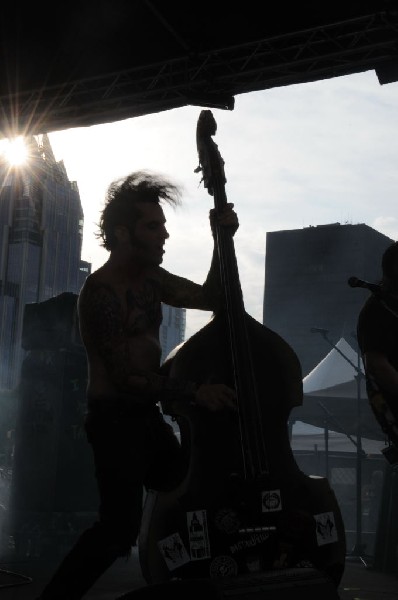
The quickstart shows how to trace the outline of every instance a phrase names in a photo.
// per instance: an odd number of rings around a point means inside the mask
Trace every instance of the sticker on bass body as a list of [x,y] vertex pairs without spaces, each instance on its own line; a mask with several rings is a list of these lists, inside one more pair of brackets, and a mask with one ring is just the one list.
[[217,529],[227,534],[232,534],[237,533],[239,529],[240,523],[237,511],[231,508],[220,508],[216,513],[214,519],[214,523]]
[[161,540],[157,544],[159,549],[164,559],[169,570],[173,570],[191,561],[188,553],[178,532]]
[[332,512],[319,513],[321,514],[313,515],[316,523],[316,533],[318,546],[332,543],[337,542],[338,538],[337,530],[335,522],[334,513]]
[[238,573],[238,565],[236,561],[232,557],[225,555],[222,555],[215,557],[210,566],[210,578],[229,577],[236,576]]
[[281,493],[279,489],[273,490],[267,490],[262,492],[262,512],[274,512],[282,510],[282,504]]
[[210,545],[209,540],[207,519],[205,510],[197,510],[199,511],[187,512],[187,522],[189,541],[191,560],[202,560],[210,557]]

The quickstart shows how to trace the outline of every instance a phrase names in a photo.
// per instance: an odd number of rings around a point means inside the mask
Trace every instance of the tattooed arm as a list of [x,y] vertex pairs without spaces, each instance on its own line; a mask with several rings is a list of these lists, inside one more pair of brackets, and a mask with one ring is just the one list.
[[210,269],[205,282],[201,285],[195,283],[183,277],[175,275],[159,267],[160,279],[160,292],[162,301],[170,306],[211,311],[216,312],[221,305],[223,296],[221,284],[220,271],[218,258],[216,252],[214,252]]
[[[172,274],[161,268],[160,267],[161,283],[161,298],[163,302],[172,306],[204,310],[211,310],[215,312],[221,307],[224,301],[221,281],[219,257],[217,248],[215,242],[210,268],[206,279],[202,286],[189,280]],[[227,203],[219,214],[212,208],[209,215],[212,234],[215,241],[216,235],[216,229],[218,225],[229,229],[233,236],[239,227],[238,217],[233,209],[234,205],[231,203]]]

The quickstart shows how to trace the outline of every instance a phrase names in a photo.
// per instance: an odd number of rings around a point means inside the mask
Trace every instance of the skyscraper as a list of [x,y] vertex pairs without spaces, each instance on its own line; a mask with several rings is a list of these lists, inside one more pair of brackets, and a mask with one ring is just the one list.
[[174,348],[184,341],[186,326],[186,308],[178,308],[169,306],[165,304],[162,304],[163,321],[160,327],[160,340],[162,349],[161,362],[162,362]]
[[381,255],[393,240],[364,224],[350,225],[336,223],[294,230],[268,232],[266,239],[265,282],[263,317],[264,324],[279,333],[295,350],[300,360],[304,376],[310,372],[331,349],[330,344],[315,329],[325,330],[330,341],[335,345],[343,336],[351,346],[356,348],[355,334],[357,318],[361,307],[369,293],[366,289],[349,287],[348,280],[352,275],[370,282],[377,282],[381,277]]
[[11,167],[4,157],[0,159],[0,225],[2,233],[0,253],[0,389],[12,389],[17,385],[24,352],[21,345],[24,310],[27,303],[41,302],[64,292],[77,293],[91,269],[91,264],[81,260],[81,253],[83,230],[83,213],[77,183],[69,181],[63,161],[56,161],[47,135],[27,139],[28,154],[26,163],[20,166]]

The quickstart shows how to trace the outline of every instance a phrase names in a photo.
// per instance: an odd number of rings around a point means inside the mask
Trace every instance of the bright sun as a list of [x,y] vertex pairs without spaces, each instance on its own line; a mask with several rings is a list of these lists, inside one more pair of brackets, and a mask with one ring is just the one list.
[[3,154],[10,165],[15,166],[20,165],[26,162],[27,158],[27,150],[23,136],[18,136],[20,137],[10,140],[4,140],[1,144],[0,148],[0,152]]

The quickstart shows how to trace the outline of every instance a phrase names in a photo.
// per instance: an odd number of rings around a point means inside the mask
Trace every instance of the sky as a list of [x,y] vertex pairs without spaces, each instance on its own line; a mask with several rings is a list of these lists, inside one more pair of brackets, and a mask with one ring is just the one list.
[[[261,323],[265,273],[266,232],[296,229],[330,223],[353,224],[364,223],[393,239],[398,239],[398,83],[380,84],[373,70],[364,73],[235,96],[235,110],[211,109],[217,124],[217,132],[213,138],[225,163],[227,200],[234,203],[241,224],[234,240],[245,310]],[[84,226],[82,259],[91,262],[93,271],[107,260],[109,254],[101,248],[95,234],[107,187],[113,180],[139,169],[146,169],[166,175],[183,188],[183,205],[175,209],[165,206],[169,234],[163,264],[167,270],[201,284],[205,280],[210,263],[213,245],[208,218],[214,200],[200,182],[200,173],[193,172],[198,164],[196,144],[196,124],[203,107],[189,106],[107,124],[48,133],[56,159],[63,160],[69,179],[77,182],[84,212]],[[211,313],[187,310],[186,340],[208,322]]]

